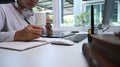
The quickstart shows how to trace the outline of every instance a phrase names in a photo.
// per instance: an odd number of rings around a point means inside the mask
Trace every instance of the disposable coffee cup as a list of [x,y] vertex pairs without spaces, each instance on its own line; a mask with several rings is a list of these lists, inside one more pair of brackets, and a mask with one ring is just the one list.
[[36,14],[35,12],[35,16],[36,22],[34,23],[38,26],[45,26],[46,24],[46,12],[37,12]]

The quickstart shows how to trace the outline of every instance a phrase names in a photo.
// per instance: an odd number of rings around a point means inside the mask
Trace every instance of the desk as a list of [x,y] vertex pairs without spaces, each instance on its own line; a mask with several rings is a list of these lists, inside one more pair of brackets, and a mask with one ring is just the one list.
[[0,49],[0,67],[88,67],[87,63],[82,53],[82,47],[83,43],[87,42],[87,39],[83,40],[83,41],[72,46],[68,46],[56,45],[49,44],[38,47],[28,50],[20,52],[18,51],[14,51],[2,49]]

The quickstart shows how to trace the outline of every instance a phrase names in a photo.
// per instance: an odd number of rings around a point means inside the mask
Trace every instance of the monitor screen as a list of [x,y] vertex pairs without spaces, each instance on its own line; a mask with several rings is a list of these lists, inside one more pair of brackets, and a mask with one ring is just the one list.
[[117,0],[105,0],[104,6],[103,19],[103,23],[102,21],[103,27],[108,26],[112,19],[112,16],[114,8],[115,2]]

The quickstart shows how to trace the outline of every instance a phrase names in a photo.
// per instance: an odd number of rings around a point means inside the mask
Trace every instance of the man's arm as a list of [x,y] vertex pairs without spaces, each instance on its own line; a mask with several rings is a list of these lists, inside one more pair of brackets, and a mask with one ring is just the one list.
[[16,31],[6,32],[6,28],[5,21],[6,23],[5,18],[5,14],[1,6],[0,7],[0,41],[13,41],[14,36],[15,32]]
[[17,40],[22,41],[27,41],[35,39],[40,37],[42,33],[43,29],[44,28],[34,25],[28,25],[28,26],[21,30],[17,31],[16,32],[14,38],[15,42],[16,40],[19,41]]

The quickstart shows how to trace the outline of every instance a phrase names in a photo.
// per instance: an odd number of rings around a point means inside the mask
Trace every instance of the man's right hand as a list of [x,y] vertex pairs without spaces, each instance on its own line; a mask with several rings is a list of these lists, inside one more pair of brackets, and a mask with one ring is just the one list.
[[40,37],[42,33],[43,29],[43,27],[41,27],[34,25],[29,25],[23,29],[16,32],[14,37],[14,41],[27,41],[35,39]]

